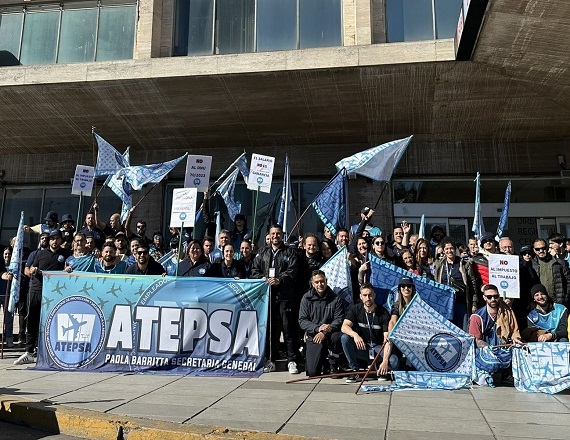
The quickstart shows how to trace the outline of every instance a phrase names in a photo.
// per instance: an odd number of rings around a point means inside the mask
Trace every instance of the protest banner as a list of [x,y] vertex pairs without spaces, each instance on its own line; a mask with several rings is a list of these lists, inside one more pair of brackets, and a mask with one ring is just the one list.
[[73,180],[71,194],[78,195],[91,196],[92,192],[95,172],[95,168],[91,166],[77,165],[76,168]]
[[252,157],[247,186],[248,189],[253,190],[258,190],[266,193],[270,193],[274,167],[275,158],[254,153],[253,152]]
[[196,210],[197,192],[197,188],[178,188],[173,190],[173,196],[171,212],[170,227],[193,227],[195,223]]
[[149,372],[167,374],[257,377],[262,372],[267,323],[269,284],[262,280],[243,280],[208,278],[181,278],[154,276],[107,275],[84,273],[43,272],[42,306],[37,369],[118,372]]
[[208,189],[210,177],[212,160],[212,156],[192,155],[187,156],[187,162],[184,186],[186,188],[195,187],[201,192],[206,192]]
[[489,254],[489,283],[495,285],[499,290],[499,292],[503,298],[520,298],[519,263],[519,258],[517,255]]

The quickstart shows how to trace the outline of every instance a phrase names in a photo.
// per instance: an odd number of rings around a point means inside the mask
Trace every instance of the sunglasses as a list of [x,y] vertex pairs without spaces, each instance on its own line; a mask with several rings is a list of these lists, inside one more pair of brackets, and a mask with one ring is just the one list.
[[499,293],[494,295],[484,295],[485,297],[486,298],[490,300],[491,299],[499,299],[500,297]]
[[374,244],[377,245],[383,245],[386,243],[383,241],[375,241]]
[[524,251],[526,252],[521,253],[521,255],[526,256],[524,255],[528,256],[530,256],[533,254],[530,252]]
[[137,251],[136,254],[140,256],[141,255],[146,255],[150,252],[146,251]]
[[401,285],[400,288],[403,289],[409,289],[411,290],[413,286],[407,285]]
[[541,247],[539,248],[535,248],[533,249],[537,252],[545,251],[548,249],[545,247]]

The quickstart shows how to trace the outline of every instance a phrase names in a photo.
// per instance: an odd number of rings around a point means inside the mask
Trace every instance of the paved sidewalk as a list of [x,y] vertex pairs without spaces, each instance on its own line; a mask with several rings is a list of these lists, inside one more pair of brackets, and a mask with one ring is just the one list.
[[[570,391],[554,395],[520,393],[513,388],[480,389],[453,391],[408,391],[355,395],[356,385],[333,379],[316,380],[297,384],[285,384],[292,376],[285,372],[266,373],[257,379],[250,379],[126,374],[31,371],[25,366],[13,366],[12,362],[20,352],[12,351],[0,363],[0,391],[2,402],[0,418],[5,419],[13,416],[21,422],[32,424],[45,416],[53,418],[55,414],[66,415],[56,419],[61,433],[96,438],[116,438],[117,427],[124,424],[124,438],[193,438],[207,434],[212,438],[251,438],[272,438],[242,431],[262,431],[270,433],[341,439],[436,440],[535,439],[570,439]],[[138,424],[149,430],[159,427],[165,431],[157,437],[134,437]],[[37,402],[32,409],[18,410],[19,398]],[[181,433],[168,437],[164,432],[178,429],[194,436],[184,437]],[[111,429],[105,431],[97,425],[97,420],[110,424]],[[230,429],[215,429],[211,426]]]

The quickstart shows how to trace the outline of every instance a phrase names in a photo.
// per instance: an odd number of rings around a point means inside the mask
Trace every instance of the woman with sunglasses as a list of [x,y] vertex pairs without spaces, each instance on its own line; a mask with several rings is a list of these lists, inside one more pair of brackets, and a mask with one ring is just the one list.
[[193,277],[197,276],[201,277],[208,276],[211,270],[211,264],[209,260],[205,255],[203,250],[202,241],[194,239],[188,244],[187,253],[188,258],[180,262],[178,276],[186,276]]
[[453,288],[456,293],[455,297],[454,316],[452,322],[460,328],[466,330],[467,326],[468,315],[469,315],[477,310],[477,297],[475,284],[470,262],[457,256],[455,243],[450,238],[444,238],[440,244],[443,247],[444,259],[440,260],[435,263],[435,280],[440,283],[446,284]]
[[395,260],[395,256],[391,249],[387,245],[386,240],[382,234],[373,238],[372,243],[372,254],[379,258],[387,261],[394,264]]

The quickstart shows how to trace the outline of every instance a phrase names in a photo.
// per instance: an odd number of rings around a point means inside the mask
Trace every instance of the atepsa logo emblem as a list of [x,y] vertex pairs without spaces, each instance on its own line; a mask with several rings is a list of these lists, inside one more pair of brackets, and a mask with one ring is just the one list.
[[462,348],[462,343],[458,338],[450,334],[444,333],[440,333],[433,336],[429,341],[425,351],[425,358],[430,367],[439,372],[447,372],[455,369],[461,360]]
[[93,361],[103,347],[105,331],[105,321],[102,311],[91,299],[79,296],[72,296],[66,298],[56,305],[48,317],[46,323],[45,344],[50,358],[57,366],[63,369],[74,369],[83,367]]

